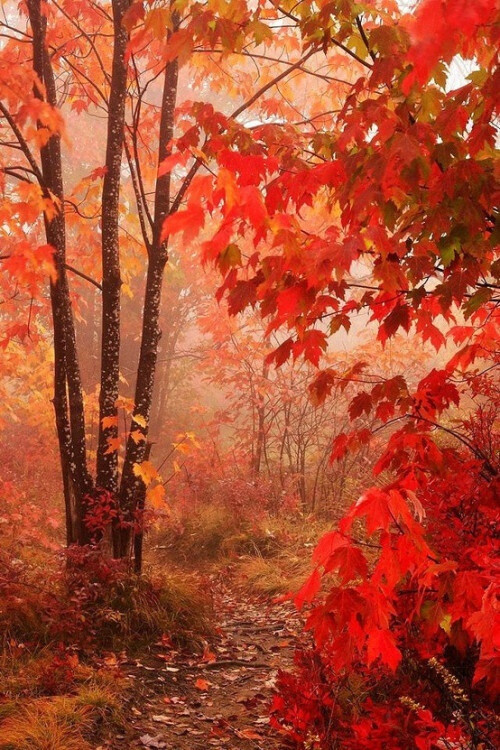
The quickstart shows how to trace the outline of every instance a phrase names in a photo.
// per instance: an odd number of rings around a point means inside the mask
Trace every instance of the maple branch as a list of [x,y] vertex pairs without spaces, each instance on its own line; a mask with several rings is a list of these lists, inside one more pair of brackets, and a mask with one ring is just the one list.
[[[372,69],[372,65],[364,60],[353,51],[337,40],[333,36],[329,41],[336,46],[341,49],[350,56],[362,65],[368,69]],[[300,26],[300,18],[285,10],[280,6],[275,5],[276,9],[280,11],[284,15],[295,21]]]
[[5,167],[1,169],[2,172],[21,181],[26,182],[29,184],[33,184],[31,180],[25,176],[17,174],[16,170],[21,170],[26,171],[33,174],[32,170],[20,166],[18,167]]
[[362,24],[360,17],[356,15],[356,24],[360,33],[361,37],[370,56],[375,63],[376,60],[376,55],[372,50],[367,36]]
[[105,78],[109,85],[111,79],[104,65],[100,55],[91,36],[77,23],[74,17],[69,14],[54,0],[52,0],[53,3],[59,11],[80,33],[89,43],[93,51]]
[[36,176],[37,180],[42,188],[45,188],[44,178],[40,169],[30,149],[28,144],[19,128],[8,110],[2,102],[0,102],[0,111],[3,115],[17,139],[20,147],[22,151],[29,163],[34,175]]
[[92,284],[93,285],[102,292],[102,285],[94,279],[83,272],[66,263],[64,265],[65,269],[71,272]]
[[331,41],[333,44],[341,49],[346,53],[365,67],[371,70],[372,69],[372,65],[357,55],[356,53],[334,38],[332,38]]
[[[104,103],[105,105],[105,111],[107,111],[108,101],[106,97],[98,85],[88,76],[84,73],[69,60],[66,56],[62,55],[61,57],[71,68],[77,76],[81,76],[97,93]],[[82,85],[80,81],[78,85]]]
[[482,460],[491,475],[496,476],[498,472],[490,462],[486,455],[481,450],[481,449],[475,446],[467,440],[464,436],[449,428],[424,417],[420,415],[408,415],[409,417],[426,423],[447,433],[466,446],[478,459]]
[[495,363],[481,371],[477,373],[471,373],[469,377],[457,378],[450,378],[450,380],[456,383],[468,383],[470,379],[482,376],[492,370],[499,369],[500,365],[499,363]]
[[421,421],[445,432],[453,437],[464,445],[474,454],[476,458],[482,461],[487,469],[491,476],[497,476],[498,473],[485,454],[471,443],[462,435],[447,427],[422,416],[418,414],[407,414],[391,419],[371,431],[372,436],[373,435],[394,423],[408,419],[412,419],[417,421]]
[[[254,53],[243,51],[231,51],[231,55],[239,55],[249,57],[252,59],[260,59],[289,66],[290,67],[295,64],[287,60],[269,56],[267,55]],[[348,86],[353,86],[353,83],[347,80],[324,74],[299,66],[299,70],[304,73],[328,82],[336,82],[344,84]],[[193,52],[199,54],[223,54],[225,50],[212,48],[213,49],[194,49]]]
[[[302,58],[262,87],[249,99],[231,114],[227,119],[234,120],[244,111],[256,101],[268,90],[278,83],[291,72],[299,67],[317,51],[313,49],[306,53]],[[182,200],[188,188],[203,162],[201,158],[197,158],[191,167],[182,184],[170,208],[169,215],[171,215],[177,211]]]
[[[200,167],[203,163],[203,160],[198,156],[183,181],[183,182],[176,196],[171,205],[169,215],[171,215],[177,211],[186,192]],[[205,138],[204,146],[207,141]]]
[[[134,70],[136,83],[138,92],[137,103],[132,113],[133,123],[133,128],[126,125],[130,135],[132,142],[135,164],[135,176],[137,180],[137,186],[136,201],[139,194],[142,203],[144,215],[147,219],[152,230],[154,226],[154,220],[148,206],[140,162],[137,139],[137,134],[139,131],[140,117],[143,98],[149,84],[159,76],[155,76],[149,80],[143,88],[140,88],[139,75],[134,57],[132,54],[132,63]],[[124,138],[125,147],[128,159],[128,146]],[[148,238],[147,231],[143,230],[143,235]],[[134,176],[132,173],[132,179],[134,182]]]
[[136,200],[137,209],[141,231],[146,248],[149,252],[151,249],[151,242],[147,230],[145,218],[145,197],[139,183],[136,170],[128,144],[126,139],[124,139],[124,149],[131,174],[132,184]]
[[289,68],[278,75],[273,79],[263,86],[249,99],[232,113],[228,118],[234,120],[244,111],[249,107],[271,88],[285,78],[288,74],[297,69],[313,55],[318,51],[314,48],[301,57],[296,63],[292,64]]
[[97,3],[90,0],[90,4],[94,9],[98,11],[108,20],[112,22],[113,19],[111,15],[103,8],[101,3]]
[[74,209],[75,213],[77,213],[80,217],[88,220],[92,220],[96,218],[102,214],[100,210],[96,211],[96,213],[92,215],[87,215],[81,212],[78,205],[73,201],[69,199],[65,198],[64,203],[71,205]]
[[16,41],[23,41],[32,42],[32,36],[28,33],[11,25],[5,21],[0,21],[0,26],[8,29],[22,36],[27,38],[23,40],[16,39]]

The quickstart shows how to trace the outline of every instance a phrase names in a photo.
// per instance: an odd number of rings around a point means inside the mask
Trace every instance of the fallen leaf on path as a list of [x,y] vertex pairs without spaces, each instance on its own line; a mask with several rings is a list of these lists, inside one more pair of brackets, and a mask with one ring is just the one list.
[[249,729],[245,729],[237,732],[238,736],[247,739],[255,739],[259,740],[262,739],[262,735],[261,735],[253,730]]
[[200,678],[199,678],[194,682],[196,689],[197,689],[201,691],[206,691],[210,688],[211,683],[204,679]]
[[204,649],[203,654],[201,660],[201,662],[211,663],[216,661],[216,655],[212,652],[208,646],[207,644]]
[[162,748],[166,748],[166,743],[161,740],[162,735],[158,735],[153,737],[148,734],[140,736],[140,741],[145,747],[161,749]]

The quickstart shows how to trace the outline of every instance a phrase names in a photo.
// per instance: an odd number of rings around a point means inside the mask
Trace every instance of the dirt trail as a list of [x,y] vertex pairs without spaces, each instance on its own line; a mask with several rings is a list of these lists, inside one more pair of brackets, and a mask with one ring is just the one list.
[[213,582],[217,623],[217,633],[202,657],[193,657],[174,650],[166,644],[157,646],[148,658],[123,667],[136,683],[134,697],[127,709],[129,716],[126,734],[116,736],[100,748],[164,748],[168,750],[198,750],[210,748],[224,748],[230,750],[274,750],[280,747],[279,739],[269,726],[268,708],[278,671],[292,665],[294,646],[301,628],[298,615],[290,603],[277,603],[245,595],[219,580]]

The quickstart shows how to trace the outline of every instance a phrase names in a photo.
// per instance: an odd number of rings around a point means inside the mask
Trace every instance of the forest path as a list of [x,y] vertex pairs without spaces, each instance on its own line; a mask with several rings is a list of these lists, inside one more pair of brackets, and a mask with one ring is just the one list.
[[212,579],[216,619],[216,634],[202,657],[195,657],[158,644],[150,655],[124,669],[133,679],[137,687],[127,710],[128,717],[126,734],[115,736],[110,744],[99,746],[103,748],[163,748],[167,750],[198,750],[210,748],[225,748],[231,750],[274,750],[280,747],[279,736],[269,727],[269,706],[278,671],[290,667],[293,660],[293,653],[301,628],[300,618],[290,601],[278,603],[250,595],[218,577]]

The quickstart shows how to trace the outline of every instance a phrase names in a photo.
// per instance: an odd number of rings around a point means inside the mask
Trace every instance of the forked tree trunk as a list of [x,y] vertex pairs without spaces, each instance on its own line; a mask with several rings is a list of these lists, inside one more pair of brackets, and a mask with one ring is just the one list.
[[[128,439],[120,489],[120,505],[126,523],[122,525],[119,546],[115,551],[116,556],[124,557],[130,554],[135,518],[139,500],[144,492],[143,481],[134,474],[134,465],[143,462],[146,452],[159,342],[161,334],[159,323],[162,286],[165,266],[168,258],[167,242],[160,240],[164,221],[170,211],[170,172],[160,176],[156,179],[153,237],[148,253],[148,264],[142,323],[142,334],[135,394],[135,414],[141,417],[140,421],[132,420]],[[160,124],[158,157],[160,163],[170,154],[178,80],[178,68],[177,59],[167,64],[165,73]],[[144,439],[137,440],[138,432]]]

